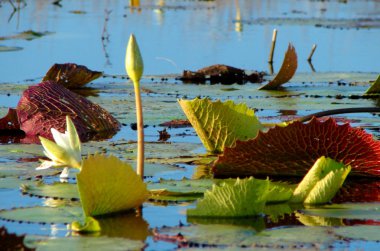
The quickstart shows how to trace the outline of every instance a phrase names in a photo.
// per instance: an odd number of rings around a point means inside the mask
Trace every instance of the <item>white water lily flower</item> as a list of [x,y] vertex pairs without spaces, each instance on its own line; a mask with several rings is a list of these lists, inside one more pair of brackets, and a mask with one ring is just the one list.
[[66,167],[61,174],[61,178],[68,178],[68,167],[76,168],[80,169],[82,160],[81,155],[81,145],[79,137],[75,127],[69,116],[66,116],[66,129],[65,133],[61,133],[54,128],[51,129],[52,134],[55,141],[55,143],[52,141],[42,137],[39,137],[42,145],[44,148],[44,154],[52,161],[43,161],[42,164],[35,170],[41,170],[46,169],[52,167]]

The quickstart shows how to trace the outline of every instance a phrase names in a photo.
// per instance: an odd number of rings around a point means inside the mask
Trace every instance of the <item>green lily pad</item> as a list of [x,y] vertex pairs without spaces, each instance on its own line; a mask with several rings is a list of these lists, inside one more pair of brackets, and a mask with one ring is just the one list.
[[0,211],[0,219],[11,220],[21,222],[48,223],[54,224],[59,223],[63,223],[68,224],[74,221],[79,221],[83,219],[83,212],[81,207],[57,207],[57,208],[37,206],[38,207],[20,208],[16,208],[8,210],[4,210]]
[[363,226],[360,225],[356,226],[350,226],[342,228],[337,228],[335,231],[336,234],[342,236],[343,238],[356,239],[364,240],[369,241],[374,241],[379,242],[380,240],[380,226]]
[[380,203],[349,203],[345,204],[337,204],[327,205],[316,208],[311,208],[303,210],[300,210],[300,213],[307,215],[334,218],[346,219],[369,220],[376,220],[376,221],[380,220]]
[[30,184],[28,185],[22,186],[22,192],[33,196],[49,198],[62,199],[79,200],[79,193],[76,184],[68,183],[57,183],[59,182],[50,185],[44,184],[40,184],[34,185]]
[[[335,247],[340,248],[345,248],[349,247],[351,241],[362,240],[375,241],[379,240],[379,226],[368,226],[340,227],[335,228],[329,227],[299,227],[277,228],[267,230],[259,232],[255,231],[253,228],[240,226],[214,224],[216,225],[194,225],[182,227],[167,227],[156,230],[155,235],[159,240],[161,236],[167,239],[174,240],[180,245],[201,245],[205,247],[220,247],[231,249],[245,247],[255,248],[286,249],[314,249],[317,245],[319,249],[323,249]],[[366,248],[367,243],[363,243],[358,249]],[[355,247],[360,244],[355,241]],[[342,238],[346,240],[343,244]]]
[[15,189],[19,188],[21,184],[33,184],[33,182],[31,181],[23,180],[19,178],[15,177],[6,177],[4,178],[0,178],[0,189]]
[[38,250],[90,250],[111,250],[115,251],[134,250],[141,250],[144,248],[145,244],[141,241],[125,239],[126,238],[112,238],[104,236],[94,237],[85,236],[81,237],[55,238],[57,237],[51,238],[36,236],[28,236],[24,239],[27,246],[36,248]]

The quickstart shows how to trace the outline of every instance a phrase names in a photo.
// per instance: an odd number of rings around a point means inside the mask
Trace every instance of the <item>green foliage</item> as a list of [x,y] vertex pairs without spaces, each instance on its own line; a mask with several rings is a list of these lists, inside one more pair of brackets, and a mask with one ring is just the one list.
[[130,165],[120,160],[114,156],[107,156],[96,154],[83,160],[82,168],[80,172],[77,176],[78,188],[83,209],[86,216],[93,216],[113,213],[130,210],[139,206],[145,201],[148,196],[146,185],[134,171]]
[[269,190],[270,182],[269,180],[259,180],[252,178],[246,179],[237,179],[235,183],[226,182],[219,185],[214,185],[211,190],[205,191],[204,198],[199,200],[196,209],[187,209],[187,215],[193,217],[197,216],[200,217],[242,217],[253,216],[263,212]]
[[380,76],[379,74],[375,82],[366,90],[365,94],[376,94],[380,93]]
[[317,160],[313,166],[298,185],[293,194],[293,196],[290,201],[294,203],[317,204],[322,204],[326,203],[331,200],[342,185],[344,181],[351,169],[351,167],[322,156]]
[[247,107],[244,103],[240,104],[236,104],[232,101],[223,102],[219,101],[213,102],[208,99],[199,99],[197,98],[193,100],[179,100],[178,102],[200,138],[206,149],[211,152],[221,152],[226,147],[232,146],[236,140],[246,140],[255,137],[263,126],[254,114],[253,110]]

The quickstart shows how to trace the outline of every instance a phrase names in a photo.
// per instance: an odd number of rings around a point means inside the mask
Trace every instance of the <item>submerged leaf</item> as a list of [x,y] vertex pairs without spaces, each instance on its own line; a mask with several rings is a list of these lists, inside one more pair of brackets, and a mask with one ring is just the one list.
[[220,101],[213,102],[208,99],[195,99],[190,101],[186,100],[179,100],[179,103],[207,150],[213,152],[221,152],[227,146],[232,146],[236,140],[246,140],[255,137],[263,126],[262,125],[254,114],[253,110],[249,108],[244,104],[235,104],[231,101],[222,102]]
[[82,142],[92,139],[102,139],[110,137],[119,130],[120,124],[110,113],[98,105],[70,91],[64,87],[53,82],[47,81],[31,87],[24,91],[23,95],[18,104],[17,109],[18,119],[22,129],[28,137],[33,138],[33,136],[41,136],[52,140],[53,138],[50,129],[54,128],[61,132],[65,132],[66,120],[66,115],[69,115],[77,129],[79,135]]
[[335,195],[342,185],[344,181],[351,169],[351,167],[335,161],[329,158],[322,157],[318,159],[302,180],[294,191],[293,196],[290,201],[294,203],[317,204],[323,204],[329,202]]
[[379,75],[375,82],[366,90],[365,94],[375,94],[380,93],[380,75]]
[[90,82],[102,76],[102,72],[95,71],[89,70],[86,66],[69,63],[63,64],[54,64],[48,71],[44,77],[42,81],[54,81],[59,84],[64,86],[67,88],[72,89],[81,87]]
[[19,123],[16,109],[10,108],[9,107],[8,113],[4,117],[0,119],[0,130],[5,130],[20,131],[20,125]]
[[145,201],[148,196],[146,185],[134,171],[130,165],[120,160],[114,156],[108,156],[96,154],[83,160],[82,168],[80,172],[77,176],[78,187],[82,204],[82,206],[86,216],[92,216],[108,214],[129,210],[138,207]]
[[291,44],[289,44],[288,49],[285,55],[285,57],[279,72],[278,73],[274,78],[274,79],[265,85],[258,89],[265,90],[273,90],[277,89],[283,84],[287,83],[294,75],[296,71],[297,67],[297,55],[294,46]]
[[191,217],[241,217],[254,216],[262,213],[266,202],[270,184],[270,180],[257,180],[252,178],[246,179],[237,179],[235,183],[227,182],[220,185],[221,186],[213,185],[212,190],[205,191],[204,198],[199,200],[196,208],[187,210],[187,215]]
[[219,156],[213,168],[214,175],[217,177],[232,177],[241,176],[264,175],[303,176],[320,156],[325,156],[352,167],[351,176],[380,176],[380,142],[373,139],[372,135],[359,128],[352,128],[349,124],[339,125],[331,118],[323,122],[319,121],[314,118],[311,122],[304,124],[300,122],[295,122],[285,127],[276,127],[265,133],[260,132],[256,138],[246,141],[237,141],[235,147],[231,148],[226,148],[223,154]]

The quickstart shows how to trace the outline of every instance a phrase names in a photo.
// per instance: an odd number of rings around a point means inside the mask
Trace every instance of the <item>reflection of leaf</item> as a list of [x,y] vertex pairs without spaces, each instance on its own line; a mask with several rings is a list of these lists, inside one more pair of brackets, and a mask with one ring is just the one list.
[[285,55],[285,57],[279,72],[278,73],[273,80],[268,83],[260,88],[262,90],[274,90],[279,88],[282,84],[286,83],[292,78],[296,71],[297,67],[297,55],[294,46],[291,44],[289,44],[288,49]]
[[49,70],[44,77],[42,81],[50,81],[48,80],[54,81],[59,84],[64,86],[67,88],[76,88],[81,87],[95,79],[99,78],[102,74],[102,72],[94,71],[89,70],[86,66],[73,64],[71,63],[64,64],[54,64]]
[[119,128],[119,122],[106,110],[86,99],[53,82],[47,81],[31,87],[25,90],[18,104],[17,109],[18,119],[22,129],[28,137],[41,136],[52,140],[50,128],[54,128],[62,132],[65,130],[65,125],[66,115],[69,115],[76,127],[82,142],[91,139],[107,138],[115,133]]
[[352,128],[349,124],[339,125],[331,118],[322,123],[316,119],[306,124],[299,122],[295,122],[285,127],[277,127],[270,129],[265,133],[260,132],[256,138],[246,141],[237,141],[235,147],[231,148],[226,148],[223,154],[219,156],[213,168],[214,175],[218,177],[226,176],[233,177],[239,176],[268,175],[303,176],[320,156],[325,156],[352,167],[351,175],[366,176],[379,176],[380,150],[380,142],[373,140],[373,136],[358,128]]
[[290,201],[294,203],[317,204],[323,204],[329,202],[335,195],[342,185],[347,176],[351,169],[351,167],[335,161],[329,158],[326,158],[322,156],[316,161],[312,167],[305,176],[294,191],[293,196]]
[[149,225],[142,217],[131,214],[118,214],[105,217],[98,217],[97,219],[101,227],[101,234],[110,237],[119,237],[126,238],[132,240],[138,240],[145,241],[147,237],[148,237],[150,233],[149,229]]
[[379,75],[375,82],[366,90],[365,94],[375,94],[380,93],[380,75]]
[[203,199],[198,200],[196,208],[187,210],[187,215],[193,217],[241,217],[254,216],[262,213],[266,201],[270,183],[270,180],[257,180],[252,178],[246,179],[237,179],[235,183],[230,182],[222,183],[220,186],[214,185],[211,190],[206,191]]
[[343,226],[345,225],[342,219],[325,217],[317,216],[306,215],[296,212],[295,214],[299,221],[306,226]]
[[32,248],[29,248],[24,245],[24,241],[25,235],[19,236],[18,236],[15,234],[9,234],[5,228],[1,226],[0,231],[0,240],[1,250],[5,250],[9,251],[14,250],[31,251],[36,249]]
[[362,220],[373,220],[380,221],[380,203],[347,203],[343,204],[338,204],[326,205],[318,207],[301,210],[299,212],[306,215],[317,216],[329,218],[353,219]]
[[180,105],[193,126],[204,145],[207,150],[213,152],[221,152],[225,146],[232,146],[236,140],[246,140],[255,137],[262,126],[255,115],[253,110],[249,109],[245,104],[240,104],[236,105],[231,101],[223,102],[219,101],[213,102],[208,99],[195,99],[190,101],[184,100],[179,100]]
[[107,214],[129,210],[138,207],[144,202],[148,195],[146,185],[141,179],[133,170],[129,164],[125,163],[113,156],[108,157],[98,154],[93,155],[83,160],[82,168],[80,172],[77,176],[78,187],[83,208],[86,216],[93,216]]

